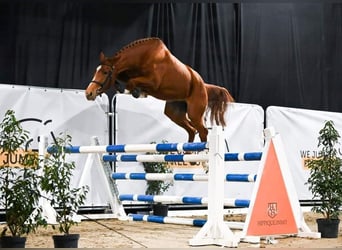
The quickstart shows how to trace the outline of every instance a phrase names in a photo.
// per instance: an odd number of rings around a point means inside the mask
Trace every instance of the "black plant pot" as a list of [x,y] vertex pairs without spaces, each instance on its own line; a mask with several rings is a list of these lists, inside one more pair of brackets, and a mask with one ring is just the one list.
[[8,236],[2,236],[0,239],[0,244],[1,248],[25,248],[26,241],[26,237]]
[[338,236],[340,219],[326,219],[320,218],[316,220],[318,228],[318,232],[320,232],[322,238],[337,238]]
[[153,207],[153,215],[162,216],[164,217],[168,215],[168,205],[166,204],[155,203],[157,204],[153,204],[152,209]]
[[79,234],[69,234],[65,235],[54,235],[52,236],[54,243],[54,247],[57,248],[78,248],[78,243],[80,236]]

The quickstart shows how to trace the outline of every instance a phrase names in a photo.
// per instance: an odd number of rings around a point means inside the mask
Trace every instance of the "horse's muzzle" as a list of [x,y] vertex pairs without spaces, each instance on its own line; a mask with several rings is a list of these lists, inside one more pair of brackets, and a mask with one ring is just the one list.
[[93,94],[93,92],[87,92],[85,93],[87,100],[93,101],[94,99],[95,101],[96,95]]

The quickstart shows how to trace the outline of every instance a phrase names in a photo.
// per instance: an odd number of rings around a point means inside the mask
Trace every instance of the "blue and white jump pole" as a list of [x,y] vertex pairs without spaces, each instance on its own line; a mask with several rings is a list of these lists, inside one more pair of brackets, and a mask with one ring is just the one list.
[[[158,223],[167,224],[187,225],[192,226],[202,227],[207,221],[206,219],[198,219],[186,218],[168,217],[152,215],[131,214],[128,214],[128,216],[129,220],[136,221],[142,221]],[[244,226],[244,222],[240,222],[228,221],[224,223],[229,227],[229,228],[242,230]]]
[[[208,197],[203,197],[181,196],[177,196],[155,195],[150,195],[130,194],[120,194],[119,197],[120,201],[130,201],[153,202],[157,202],[162,203],[166,202],[171,203],[185,204],[206,205],[208,204]],[[230,198],[225,198],[224,201],[224,206],[237,207],[249,207],[250,200]]]
[[[205,162],[209,160],[209,154],[198,154],[152,154],[148,155],[136,154],[126,155],[128,154],[104,155],[103,160],[107,162],[166,162]],[[261,159],[262,153],[260,152],[252,152],[250,153],[228,153],[224,154],[224,161],[253,161]]]
[[135,152],[133,153],[142,152],[144,153],[169,152],[200,151],[207,150],[209,146],[207,142],[195,142],[193,143],[173,143],[151,144],[129,144],[96,146],[70,146],[66,147],[66,151],[70,153],[130,153]]
[[[171,180],[178,181],[208,181],[208,174],[181,173],[127,173],[114,172],[111,177],[115,180],[135,180],[158,181],[173,181]],[[255,174],[227,174],[224,178],[225,181],[234,182],[255,182],[257,177]]]

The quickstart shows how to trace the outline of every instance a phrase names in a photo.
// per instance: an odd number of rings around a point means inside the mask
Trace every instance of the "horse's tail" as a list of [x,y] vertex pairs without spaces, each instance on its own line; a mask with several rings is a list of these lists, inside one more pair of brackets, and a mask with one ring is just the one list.
[[212,124],[215,119],[216,125],[226,126],[226,123],[224,117],[227,108],[227,104],[230,102],[234,102],[234,99],[228,91],[228,90],[222,87],[216,85],[204,83],[207,91],[208,99],[208,107],[211,111],[210,120]]

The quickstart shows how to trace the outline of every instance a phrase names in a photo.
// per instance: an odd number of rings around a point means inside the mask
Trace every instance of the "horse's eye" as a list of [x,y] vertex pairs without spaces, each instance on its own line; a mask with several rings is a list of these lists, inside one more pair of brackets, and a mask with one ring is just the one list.
[[109,73],[105,71],[105,72],[102,73],[105,75],[107,75]]

